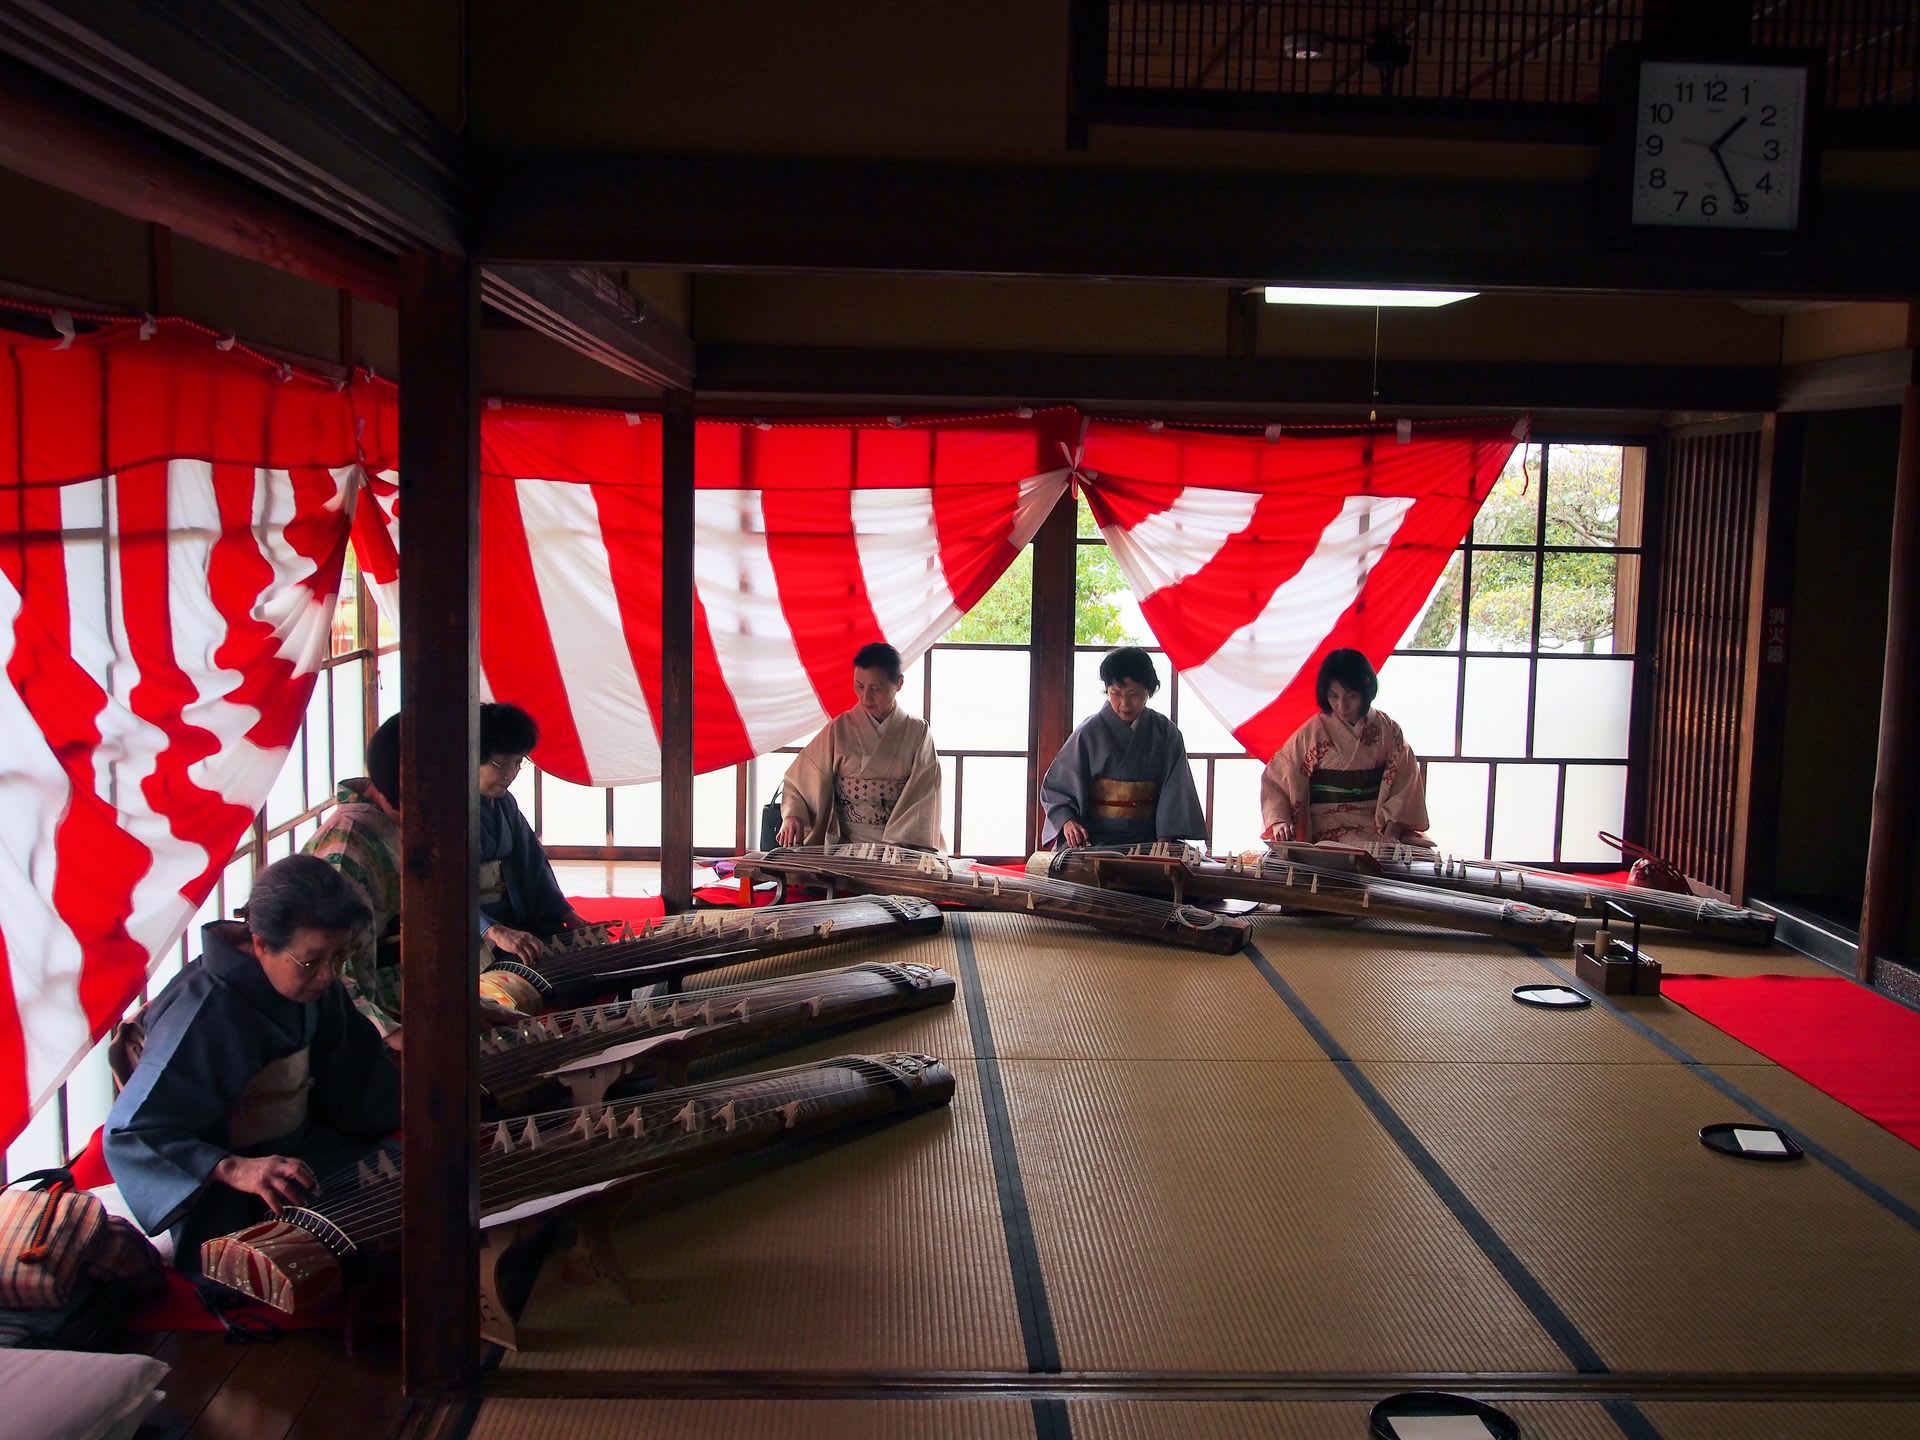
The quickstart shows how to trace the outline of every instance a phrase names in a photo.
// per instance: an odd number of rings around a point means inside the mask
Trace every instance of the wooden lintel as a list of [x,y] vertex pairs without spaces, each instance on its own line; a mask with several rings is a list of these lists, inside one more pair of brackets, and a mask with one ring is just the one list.
[[[1125,355],[708,345],[699,348],[702,399],[867,397],[936,402],[953,399],[1012,402],[1224,404],[1251,408],[1366,406],[1370,399],[1369,363],[1363,358],[1267,358],[1213,355]],[[1765,412],[1773,405],[1775,371],[1766,367],[1444,362],[1383,359],[1379,370],[1380,404],[1528,410]]]
[[1920,378],[1913,347],[1803,363],[1783,368],[1780,372],[1777,409],[1785,413],[1901,405],[1905,388]]
[[226,252],[388,305],[395,303],[398,287],[393,259],[317,222],[166,141],[146,133],[18,63],[0,57],[0,167]]
[[1590,221],[1597,202],[1591,181],[1468,181],[1456,179],[701,157],[569,156],[538,153],[504,167],[475,237],[475,250],[488,261],[668,267],[1126,279],[1246,284],[1287,282],[1756,296],[1904,299],[1911,292],[1920,224],[1920,193],[1836,190],[1823,194],[1819,242],[1804,256],[1610,249]]
[[475,268],[460,258],[421,254],[404,261],[400,313],[400,383],[407,400],[400,419],[400,499],[408,519],[407,582],[401,591],[401,809],[405,817],[401,893],[404,970],[403,1128],[407,1152],[403,1184],[403,1381],[409,1396],[439,1396],[464,1390],[474,1378],[478,1348],[478,1194],[473,1137],[478,1131],[476,934],[478,826],[477,594],[479,429],[474,352],[479,290]]
[[386,252],[463,249],[480,170],[459,139],[300,0],[0,0],[0,52]]
[[482,276],[482,298],[498,310],[603,365],[653,386],[682,391],[692,388],[695,349],[691,340],[656,310],[603,273],[576,268],[498,265],[487,267]]

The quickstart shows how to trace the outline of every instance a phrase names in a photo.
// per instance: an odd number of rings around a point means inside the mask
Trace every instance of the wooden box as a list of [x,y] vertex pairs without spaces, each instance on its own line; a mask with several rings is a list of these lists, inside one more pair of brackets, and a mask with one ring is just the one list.
[[1600,932],[1594,943],[1576,942],[1576,976],[1584,984],[1604,995],[1659,996],[1661,968],[1659,963],[1623,945],[1602,938],[1606,932]]

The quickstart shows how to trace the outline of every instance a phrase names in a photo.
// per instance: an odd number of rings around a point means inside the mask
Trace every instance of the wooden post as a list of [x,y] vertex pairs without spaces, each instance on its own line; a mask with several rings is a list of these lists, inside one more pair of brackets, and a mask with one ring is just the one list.
[[669,913],[690,908],[693,855],[693,764],[694,406],[692,393],[669,391],[663,401],[662,476],[662,551],[661,893]]
[[478,716],[476,699],[478,506],[478,427],[474,367],[478,314],[477,269],[462,258],[416,253],[403,260],[400,314],[400,503],[407,520],[406,578],[402,588],[401,647],[404,991],[403,1380],[411,1397],[446,1397],[470,1388],[476,1378],[478,1349],[478,1210],[474,1139],[478,1127],[476,913]]
[[1745,904],[1749,894],[1754,808],[1756,742],[1759,730],[1759,702],[1766,649],[1767,609],[1771,598],[1766,587],[1769,557],[1776,525],[1785,520],[1774,512],[1779,415],[1769,413],[1761,418],[1755,480],[1755,508],[1748,556],[1747,604],[1739,688],[1739,706],[1733,770],[1733,804],[1728,891],[1735,903]]
[[1665,533],[1667,439],[1661,434],[1648,448],[1641,505],[1640,558],[1635,629],[1635,662],[1630,703],[1627,786],[1624,802],[1624,837],[1645,844],[1652,824],[1653,708],[1657,672],[1664,658],[1660,653],[1660,574]]
[[1774,887],[1777,874],[1778,826],[1785,747],[1786,688],[1791,660],[1791,605],[1795,576],[1795,547],[1800,490],[1804,471],[1806,417],[1797,413],[1770,416],[1771,433],[1763,431],[1762,518],[1755,535],[1756,564],[1748,619],[1749,689],[1743,696],[1741,739],[1742,767],[1738,779],[1732,896],[1743,905]]
[[1034,538],[1030,658],[1030,726],[1028,792],[1031,798],[1025,842],[1029,853],[1037,849],[1043,817],[1038,804],[1039,784],[1045,770],[1072,731],[1076,576],[1076,505],[1072,489],[1062,495]]
[[1860,927],[1857,976],[1864,983],[1872,983],[1875,959],[1898,951],[1904,943],[1914,856],[1913,796],[1916,779],[1916,728],[1920,728],[1920,647],[1916,635],[1916,612],[1920,610],[1920,398],[1920,387],[1910,383],[1904,389],[1892,519],[1893,530],[1889,566],[1889,601],[1878,746],[1863,907]]

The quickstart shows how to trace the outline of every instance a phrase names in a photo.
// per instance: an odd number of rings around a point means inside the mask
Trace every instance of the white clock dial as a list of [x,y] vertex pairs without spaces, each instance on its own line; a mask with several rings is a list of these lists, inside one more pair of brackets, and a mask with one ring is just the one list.
[[1631,218],[1634,225],[1746,231],[1792,231],[1800,224],[1801,196],[1799,192],[1805,139],[1807,71],[1797,67],[1646,60],[1640,66],[1634,142]]

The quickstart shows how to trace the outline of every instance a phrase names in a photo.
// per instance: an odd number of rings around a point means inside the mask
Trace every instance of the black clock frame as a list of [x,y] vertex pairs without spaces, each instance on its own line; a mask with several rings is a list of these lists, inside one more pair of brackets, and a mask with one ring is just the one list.
[[[1599,191],[1600,227],[1603,243],[1620,249],[1667,253],[1794,256],[1804,252],[1813,236],[1825,87],[1825,52],[1815,49],[1728,48],[1709,51],[1651,49],[1634,43],[1615,47],[1606,58],[1603,80],[1603,133]],[[1632,220],[1640,73],[1642,62],[1744,65],[1805,70],[1806,98],[1797,190],[1799,202],[1798,223],[1793,230],[1716,229],[1711,227],[1635,225]]]

